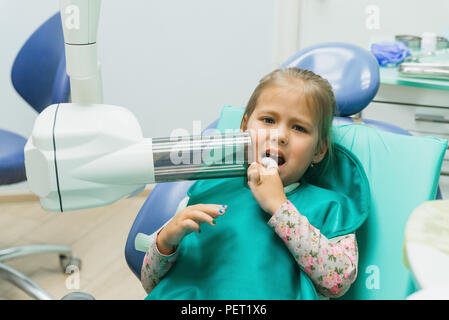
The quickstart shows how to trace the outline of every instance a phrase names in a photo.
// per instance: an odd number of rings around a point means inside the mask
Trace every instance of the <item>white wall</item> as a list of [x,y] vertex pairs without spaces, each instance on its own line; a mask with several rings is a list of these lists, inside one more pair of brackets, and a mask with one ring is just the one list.
[[[203,128],[217,118],[223,105],[228,104],[244,107],[259,79],[273,68],[275,21],[275,0],[172,0],[166,1],[144,0],[103,0],[102,4],[98,36],[99,57],[102,67],[105,103],[127,107],[137,116],[146,137],[169,136],[174,128],[183,128],[192,132],[192,121],[202,120]],[[36,112],[23,101],[11,85],[10,71],[15,56],[26,39],[39,25],[58,10],[59,0],[0,0],[0,37],[1,41],[0,60],[0,128],[7,129],[27,137],[31,134]]]
[[205,126],[217,118],[221,109],[224,104],[244,106],[259,79],[271,70],[273,57],[274,27],[274,0],[268,0],[211,0],[182,0],[160,1],[136,0],[129,1],[119,0],[104,0],[101,14],[99,32],[99,52],[103,71],[105,103],[115,104],[127,107],[137,116],[144,131],[144,135],[149,137],[168,136],[174,128],[192,129],[192,121],[201,120]]
[[[319,0],[301,0],[300,17],[300,48],[326,41],[341,41],[359,45],[368,49],[371,42],[394,39],[394,35],[403,34],[421,35],[423,32],[430,31],[442,36],[448,35],[449,27],[449,1],[445,0]],[[378,9],[378,25],[371,19],[373,10],[370,10],[369,5]]]

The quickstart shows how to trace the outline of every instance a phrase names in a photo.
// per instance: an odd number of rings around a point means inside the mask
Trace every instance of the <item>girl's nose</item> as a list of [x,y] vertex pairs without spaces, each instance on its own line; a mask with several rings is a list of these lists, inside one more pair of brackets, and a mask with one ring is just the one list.
[[281,129],[283,128],[279,128],[275,130],[274,129],[271,135],[271,141],[282,145],[286,145],[288,142],[288,135],[285,130]]
[[288,143],[288,139],[286,135],[280,135],[278,138],[279,144],[284,145],[286,145]]

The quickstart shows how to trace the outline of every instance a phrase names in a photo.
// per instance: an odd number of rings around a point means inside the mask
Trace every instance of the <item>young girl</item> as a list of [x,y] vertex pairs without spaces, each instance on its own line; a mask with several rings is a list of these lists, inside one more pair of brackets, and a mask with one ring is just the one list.
[[[250,165],[247,172],[248,186],[243,185],[244,178],[215,179],[198,181],[189,189],[188,196],[180,204],[176,215],[153,235],[153,241],[144,259],[141,274],[142,283],[150,299],[313,299],[325,297],[338,297],[344,294],[356,278],[358,255],[354,229],[350,224],[348,200],[335,192],[311,185],[302,179],[307,170],[332,154],[330,138],[332,121],[335,111],[335,100],[331,87],[327,81],[312,72],[295,68],[277,69],[262,79],[253,93],[245,110],[241,125],[241,131],[250,131],[255,147],[256,161]],[[266,168],[261,165],[263,156],[277,160],[279,168]],[[326,238],[327,234],[338,234],[338,237]]]

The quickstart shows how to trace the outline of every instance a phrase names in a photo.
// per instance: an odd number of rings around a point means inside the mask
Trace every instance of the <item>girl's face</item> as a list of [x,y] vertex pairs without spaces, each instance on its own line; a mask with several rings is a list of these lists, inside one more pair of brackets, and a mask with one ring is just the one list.
[[250,131],[255,147],[256,162],[261,163],[262,158],[268,156],[278,161],[279,173],[284,186],[299,181],[311,163],[317,163],[322,160],[327,150],[327,145],[318,149],[319,134],[318,121],[310,111],[303,96],[291,87],[271,86],[264,89],[258,99],[256,107],[248,120],[247,115],[243,118],[241,129],[245,131]]

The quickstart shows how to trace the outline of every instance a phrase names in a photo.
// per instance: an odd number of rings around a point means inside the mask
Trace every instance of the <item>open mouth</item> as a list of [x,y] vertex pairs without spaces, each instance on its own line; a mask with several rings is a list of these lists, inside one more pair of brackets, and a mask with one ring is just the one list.
[[267,157],[271,158],[277,162],[279,168],[280,167],[286,162],[284,155],[282,153],[269,150],[267,150],[264,155],[266,157]]

